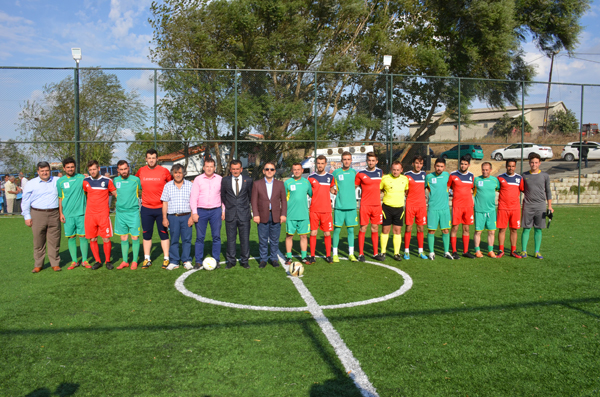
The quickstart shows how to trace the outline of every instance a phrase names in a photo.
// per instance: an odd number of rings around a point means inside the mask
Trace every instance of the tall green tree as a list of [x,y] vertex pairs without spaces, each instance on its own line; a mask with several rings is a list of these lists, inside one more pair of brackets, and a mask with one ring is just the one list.
[[[506,112],[497,123],[495,123],[492,128],[492,132],[494,136],[505,137],[507,143],[509,137],[514,134],[520,135],[523,128],[523,121],[522,116],[516,117],[510,117]],[[533,129],[530,123],[526,120],[524,120],[524,132],[530,133]]]
[[548,130],[552,133],[565,134],[569,134],[576,133],[579,129],[579,122],[575,114],[572,110],[568,109],[566,111],[560,110],[552,114],[549,119],[548,126]]
[[36,172],[36,166],[34,158],[27,147],[29,145],[19,145],[18,141],[11,139],[4,142],[0,142],[0,169],[2,173],[14,173],[23,172],[26,174]]

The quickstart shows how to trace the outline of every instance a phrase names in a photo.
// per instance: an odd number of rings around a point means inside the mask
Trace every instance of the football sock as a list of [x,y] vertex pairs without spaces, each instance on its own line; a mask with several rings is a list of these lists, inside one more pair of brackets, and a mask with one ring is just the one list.
[[394,255],[398,255],[400,251],[402,243],[402,235],[400,234],[394,234],[393,237],[393,243],[394,251]]
[[334,255],[337,255],[337,249],[339,245],[339,244],[341,229],[340,227],[335,227],[333,233],[333,246],[335,251]]
[[514,251],[516,251],[516,246],[512,246],[511,244],[511,253]]
[[150,261],[151,259],[150,255],[144,255],[144,259]]
[[97,240],[95,241],[90,241],[90,247],[94,258],[97,263],[102,263],[100,259],[99,252],[99,248]]
[[410,246],[411,234],[411,232],[405,232],[404,235],[405,250],[409,250]]
[[364,251],[365,235],[367,233],[360,231],[359,230],[358,241],[359,251],[359,255],[364,255]]
[[316,236],[311,235],[310,238],[310,248],[311,256],[314,257],[315,255],[316,246],[317,236],[315,235]]
[[457,252],[457,247],[456,249],[457,243],[457,237],[450,237],[451,244],[452,248],[452,252]]
[[488,252],[493,252],[493,245],[488,245]]
[[474,248],[475,252],[480,251],[480,247],[479,246],[475,246]]
[[424,233],[422,232],[417,232],[418,248],[421,249],[424,247]]
[[331,256],[331,237],[330,235],[324,237],[326,250],[326,256]]
[[534,231],[534,235],[535,251],[536,253],[540,252],[542,237],[542,229],[535,228]]
[[521,241],[522,239],[522,251],[526,252],[529,238],[530,232],[530,228],[524,228],[522,234]]
[[350,255],[354,255],[354,248],[353,246],[348,248],[349,254]]
[[333,251],[332,254],[333,256],[337,256],[338,254],[338,248],[335,247],[331,250]]
[[354,251],[354,227],[347,227],[347,231],[348,235],[347,238],[349,250],[349,254],[352,255]]
[[381,242],[381,253],[384,254],[386,253],[388,241],[389,239],[389,234],[381,234],[380,238]]
[[434,252],[435,240],[435,234],[429,234],[428,232],[428,239],[427,237],[428,243],[428,245],[430,253],[432,253]]
[[106,263],[110,262],[111,258],[111,251],[112,245],[110,241],[107,241],[109,242],[103,243],[103,248],[105,255],[105,261]]
[[469,249],[469,245],[470,237],[469,235],[464,235],[462,236],[463,244],[463,252],[466,253],[467,253]]
[[82,262],[83,262],[87,261],[88,257],[89,241],[88,239],[81,237],[79,239],[81,252],[82,254]]
[[444,251],[445,253],[449,252],[450,244],[450,237],[449,233],[444,233],[446,234],[442,234],[443,243]]
[[292,253],[290,252],[286,252],[286,257],[289,259],[293,258],[292,257]]
[[[504,252],[504,245],[499,245],[499,252]],[[511,251],[512,253],[512,250]]]
[[377,233],[373,233],[372,232],[371,237],[374,253],[374,255],[377,255],[378,253],[379,238],[379,234]]
[[301,259],[302,259],[306,258],[307,252],[308,251],[301,251]]
[[123,262],[128,262],[129,243],[129,242],[128,238],[127,240],[121,240],[121,248],[122,252]]
[[139,237],[138,239],[132,240],[132,253],[133,259],[132,257],[132,262],[138,262],[138,259],[140,247],[140,242]]
[[71,258],[72,262],[77,262],[77,242],[75,237],[71,238],[68,238],[68,248]]

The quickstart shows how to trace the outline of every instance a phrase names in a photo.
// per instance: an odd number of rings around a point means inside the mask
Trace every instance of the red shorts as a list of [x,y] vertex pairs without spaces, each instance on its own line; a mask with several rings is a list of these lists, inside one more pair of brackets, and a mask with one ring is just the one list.
[[418,225],[427,225],[427,207],[407,207],[405,211],[405,225],[412,225],[414,221]]
[[453,206],[452,213],[452,225],[457,225],[461,224],[468,225],[474,225],[474,211],[473,207],[462,207],[454,208]]
[[360,225],[368,225],[369,221],[370,221],[372,225],[379,225],[383,223],[383,217],[382,206],[372,205],[370,206],[361,206],[359,215],[360,219]]
[[310,227],[311,231],[314,230],[318,230],[319,226],[323,232],[329,232],[333,231],[333,220],[331,212],[325,213],[314,212],[310,211]]
[[113,236],[113,231],[112,226],[109,215],[101,214],[85,214],[85,237],[88,239],[99,237],[104,238],[109,238]]
[[498,210],[497,219],[497,226],[499,229],[503,229],[507,228],[507,224],[511,229],[519,229],[521,225],[521,216],[520,209],[516,209],[514,210]]

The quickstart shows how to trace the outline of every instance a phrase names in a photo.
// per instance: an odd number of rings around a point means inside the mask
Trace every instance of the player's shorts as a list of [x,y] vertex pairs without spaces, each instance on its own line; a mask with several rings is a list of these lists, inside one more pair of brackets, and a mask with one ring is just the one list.
[[438,227],[443,230],[443,229],[447,229],[451,228],[451,218],[450,209],[445,210],[429,210],[427,213],[427,225],[428,229],[432,230],[436,230]]
[[82,236],[86,236],[85,227],[85,215],[79,215],[81,216],[66,217],[64,227],[64,232],[66,237],[72,237],[77,235]]
[[528,208],[524,206],[522,213],[522,220],[521,224],[523,228],[530,228],[532,227],[542,229],[546,229],[546,221],[547,213],[545,208]]
[[140,213],[136,211],[132,212],[121,212],[117,211],[115,218],[115,226],[114,231],[116,235],[125,235],[129,234],[133,236],[139,236],[141,232],[141,228]]
[[383,220],[382,225],[384,226],[388,226],[392,225],[397,226],[403,226],[404,211],[404,207],[393,207],[383,204],[382,207],[383,216]]
[[334,226],[337,227],[347,226],[348,227],[353,227],[358,225],[358,217],[356,209],[344,210],[334,209]]
[[496,230],[496,215],[495,210],[491,212],[475,212],[475,231],[492,230]]
[[300,235],[304,235],[310,233],[310,221],[307,219],[303,220],[286,220],[286,230],[287,234],[294,235],[296,232]]
[[331,212],[322,213],[318,212],[310,212],[310,229],[314,231],[319,228],[324,232],[331,232],[333,229],[333,220]]
[[497,217],[497,227],[501,229],[507,228],[507,226],[513,229],[519,229],[521,225],[521,216],[520,209],[513,210],[498,210]]
[[452,225],[457,225],[461,224],[466,225],[472,225],[474,222],[474,211],[473,207],[460,207],[454,208],[453,206],[452,213]]
[[378,205],[368,205],[362,206],[361,204],[360,211],[360,225],[368,225],[370,220],[372,225],[378,225],[382,224],[383,219],[382,206]]
[[407,205],[405,213],[405,221],[406,225],[412,225],[414,219],[414,223],[421,226],[427,224],[427,207],[408,207]]
[[161,240],[169,240],[168,230],[164,227],[162,223],[163,219],[162,212],[162,208],[153,209],[142,206],[141,209],[141,221],[143,233],[143,240],[151,240],[153,235],[154,225],[156,223],[157,228],[159,236]]
[[89,213],[85,215],[85,236],[87,239],[91,239],[99,237],[104,238],[108,238],[112,237],[113,233],[112,225],[110,219],[109,213],[103,214],[89,214]]

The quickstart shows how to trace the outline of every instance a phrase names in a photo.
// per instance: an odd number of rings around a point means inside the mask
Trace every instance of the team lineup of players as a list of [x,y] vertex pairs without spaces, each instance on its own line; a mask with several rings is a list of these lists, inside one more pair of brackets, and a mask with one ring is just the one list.
[[[451,173],[445,172],[445,159],[436,159],[435,171],[428,174],[423,170],[423,157],[415,156],[412,160],[412,169],[404,174],[401,162],[393,161],[390,174],[385,175],[377,166],[377,157],[373,152],[367,153],[367,169],[359,171],[351,168],[352,154],[346,151],[342,155],[342,167],[326,173],[327,157],[319,156],[316,160],[316,171],[304,179],[302,166],[297,163],[292,166],[293,177],[284,182],[287,201],[286,238],[286,263],[292,263],[293,235],[300,234],[301,260],[306,264],[315,263],[318,228],[323,231],[327,263],[340,262],[338,250],[342,227],[347,226],[348,260],[364,262],[365,235],[370,223],[374,259],[385,261],[390,230],[393,236],[394,260],[410,259],[410,244],[414,223],[417,229],[418,257],[434,261],[435,233],[438,228],[442,231],[444,257],[451,260],[461,259],[457,249],[458,229],[462,223],[463,258],[483,258],[480,246],[482,232],[487,229],[488,257],[497,258],[504,256],[505,229],[510,229],[510,255],[516,258],[526,258],[530,229],[535,228],[535,257],[540,259],[541,230],[546,227],[546,216],[552,212],[549,177],[539,170],[540,158],[533,153],[529,158],[531,170],[522,176],[515,173],[516,161],[506,161],[506,172],[496,177],[491,175],[492,165],[486,161],[481,167],[482,174],[476,177],[469,171],[470,157],[460,158],[459,169]],[[139,198],[142,188],[140,178],[129,174],[129,164],[122,159],[118,165],[119,176],[114,180],[100,175],[98,163],[92,160],[88,165],[88,178],[76,173],[74,160],[68,158],[63,164],[66,175],[57,181],[60,215],[72,257],[77,258],[76,236],[80,237],[83,266],[94,269],[102,266],[97,238],[102,238],[107,267],[110,260],[112,230],[108,202],[110,194],[118,197],[116,208],[115,233],[120,235],[124,267],[128,266],[129,235],[132,241],[133,254],[132,269],[137,267],[141,229]],[[146,186],[142,206],[142,219],[161,216],[161,196],[165,183],[172,179],[168,171],[161,166],[156,175],[146,175],[145,180],[154,181],[157,186]],[[144,226],[144,264],[150,260],[151,237],[145,235],[154,228],[151,222],[149,227]],[[475,224],[474,254],[469,253],[470,227]],[[523,226],[522,251],[517,251],[517,230]],[[88,241],[96,263],[92,267],[87,261]],[[159,229],[163,251],[168,238],[166,229]],[[358,237],[358,256],[354,250],[354,229],[360,225]],[[428,229],[428,256],[424,252],[424,227]],[[494,252],[495,230],[499,228],[499,252]],[[361,187],[360,207],[357,212],[356,187]],[[404,222],[404,254],[400,255]],[[330,194],[336,195],[333,214]],[[69,269],[79,266],[75,258]],[[524,194],[522,214],[520,194]],[[308,255],[308,235],[310,235],[310,255]],[[452,192],[452,211],[448,204]],[[495,201],[499,191],[497,212]]]

